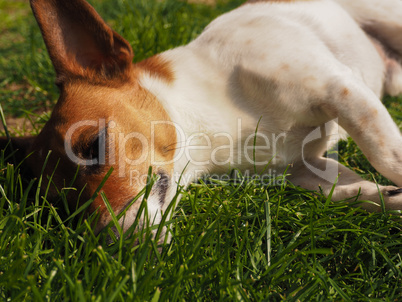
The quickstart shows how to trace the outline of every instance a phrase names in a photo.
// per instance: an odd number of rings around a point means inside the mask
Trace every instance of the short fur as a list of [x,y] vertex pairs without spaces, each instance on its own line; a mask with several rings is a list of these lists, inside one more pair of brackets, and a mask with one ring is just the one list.
[[[372,211],[380,210],[381,199],[376,184],[366,181],[334,160],[322,156],[330,143],[334,143],[346,129],[375,168],[398,186],[402,186],[402,134],[379,99],[385,94],[397,95],[402,93],[402,2],[397,0],[361,0],[251,1],[213,21],[198,38],[187,45],[170,50],[137,64],[132,64],[133,52],[129,43],[108,27],[91,6],[83,0],[31,0],[31,4],[56,71],[61,95],[51,117],[38,137],[13,142],[26,153],[35,152],[26,161],[36,175],[40,174],[48,149],[53,151],[45,172],[50,176],[60,158],[53,182],[59,187],[72,178],[78,167],[78,177],[74,185],[84,190],[81,202],[91,197],[109,169],[114,166],[114,171],[103,188],[116,214],[121,212],[145,184],[140,182],[147,174],[149,165],[161,176],[147,202],[152,221],[157,224],[176,192],[178,183],[186,185],[203,174],[228,172],[231,167],[250,172],[256,167],[260,173],[267,166],[279,175],[287,169],[288,180],[307,189],[316,190],[320,187],[328,195],[337,180],[332,200],[350,199],[359,194],[358,200],[369,200],[375,203],[362,203],[362,207]],[[379,186],[387,210],[402,210],[402,190],[392,186]],[[100,220],[94,229],[98,232],[112,220],[102,200],[98,195],[88,211],[99,210]],[[136,202],[121,221],[124,231],[133,223],[138,209]],[[71,195],[71,206],[76,207],[77,196]],[[258,133],[255,146],[254,139],[258,124]],[[88,164],[93,159],[98,160],[97,164]],[[3,138],[0,142],[4,147],[7,141]]]

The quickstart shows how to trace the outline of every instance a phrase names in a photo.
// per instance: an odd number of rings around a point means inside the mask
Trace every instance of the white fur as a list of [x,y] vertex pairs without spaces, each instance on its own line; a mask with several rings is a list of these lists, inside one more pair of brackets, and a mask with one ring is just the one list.
[[[174,123],[178,125],[178,147],[175,159],[175,181],[183,171],[182,183],[187,184],[203,173],[222,173],[233,167],[251,171],[254,167],[244,152],[246,140],[255,133],[259,119],[258,132],[269,138],[278,138],[275,147],[262,138],[257,139],[257,147],[268,147],[255,150],[255,162],[270,162],[270,167],[280,174],[291,164],[289,180],[308,189],[318,189],[319,184],[328,195],[339,172],[338,185],[333,196],[335,200],[350,198],[361,192],[361,198],[379,204],[380,200],[376,185],[361,178],[335,161],[321,157],[334,134],[338,140],[344,128],[353,138],[376,169],[396,184],[402,187],[402,139],[400,131],[379,99],[385,91],[395,95],[402,93],[402,70],[399,63],[402,53],[402,2],[397,0],[318,0],[293,2],[262,2],[244,5],[214,20],[197,39],[186,46],[167,51],[161,55],[174,69],[175,80],[172,84],[145,74],[141,79],[141,84],[158,98]],[[316,128],[327,125],[327,136],[316,140],[303,149],[303,142]],[[402,210],[402,193],[392,196],[384,196],[387,208]],[[312,166],[334,172],[329,178],[314,174],[305,164],[306,158]],[[382,43],[393,49],[396,60],[390,58],[382,48]],[[374,39],[361,28],[377,28]],[[379,187],[384,194],[396,187]],[[375,210],[379,208],[365,203],[366,209]],[[261,172],[265,165],[261,164],[257,167]],[[338,132],[336,124],[333,119],[341,126]],[[229,144],[235,148],[223,148]],[[173,197],[174,189],[168,197]],[[252,147],[253,140],[247,143]],[[186,155],[191,154],[191,161]]]

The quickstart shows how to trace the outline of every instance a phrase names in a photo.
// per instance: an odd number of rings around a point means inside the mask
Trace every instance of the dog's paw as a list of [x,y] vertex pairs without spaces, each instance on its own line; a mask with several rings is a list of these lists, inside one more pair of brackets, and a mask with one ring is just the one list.
[[389,196],[392,196],[402,194],[402,188],[397,188],[399,189],[395,189],[387,191],[387,193],[385,193]]
[[386,186],[382,191],[383,196],[386,210],[398,210],[402,211],[402,188]]
[[402,188],[397,187],[393,186],[380,186],[380,193],[377,188],[373,183],[373,186],[367,187],[362,187],[361,190],[362,194],[360,195],[358,199],[364,201],[370,201],[375,203],[366,203],[360,204],[364,209],[375,212],[382,212],[382,199],[384,202],[385,210],[402,210]]

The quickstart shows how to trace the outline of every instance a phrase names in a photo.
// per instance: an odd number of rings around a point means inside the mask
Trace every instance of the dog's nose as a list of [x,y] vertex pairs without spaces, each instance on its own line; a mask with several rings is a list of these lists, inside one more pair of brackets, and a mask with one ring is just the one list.
[[[107,245],[111,245],[111,244],[115,243],[115,239],[116,241],[120,239],[120,235],[116,227],[117,226],[112,226],[114,227],[110,227],[110,229],[113,233],[116,239],[112,238],[112,236],[108,234],[106,238],[106,241]],[[105,228],[102,230],[101,231],[105,230]]]

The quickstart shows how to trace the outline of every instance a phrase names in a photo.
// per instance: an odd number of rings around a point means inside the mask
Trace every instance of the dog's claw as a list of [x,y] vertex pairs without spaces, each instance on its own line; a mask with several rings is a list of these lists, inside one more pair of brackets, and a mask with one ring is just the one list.
[[391,190],[387,192],[389,196],[393,196],[395,195],[402,194],[402,188],[398,188],[400,189]]

